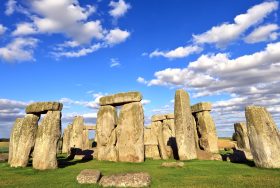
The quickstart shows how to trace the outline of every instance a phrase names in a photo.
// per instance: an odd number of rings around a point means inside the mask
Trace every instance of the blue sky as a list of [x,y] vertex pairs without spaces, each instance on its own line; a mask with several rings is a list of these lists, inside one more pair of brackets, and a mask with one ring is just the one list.
[[236,0],[220,1],[146,0],[137,1],[119,0],[80,1],[76,0],[33,0],[27,1],[3,0],[0,9],[0,137],[8,137],[13,123],[17,117],[24,117],[24,109],[27,104],[34,101],[60,101],[64,103],[63,116],[63,127],[73,120],[74,115],[83,115],[88,123],[95,123],[99,97],[104,95],[128,91],[141,91],[144,99],[145,121],[148,123],[151,116],[160,113],[169,113],[173,111],[175,89],[184,88],[190,93],[192,104],[203,101],[213,102],[212,114],[215,120],[219,136],[232,136],[234,122],[244,121],[244,107],[248,105],[259,105],[267,107],[279,127],[280,117],[280,80],[279,1],[246,1]]

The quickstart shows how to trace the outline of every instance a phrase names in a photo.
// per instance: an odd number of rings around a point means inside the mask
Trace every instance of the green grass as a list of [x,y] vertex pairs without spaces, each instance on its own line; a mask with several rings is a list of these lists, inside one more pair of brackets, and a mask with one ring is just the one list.
[[85,162],[72,161],[73,164],[68,166],[54,170],[40,171],[32,169],[32,167],[22,168],[10,168],[7,163],[0,163],[0,187],[72,187],[97,187],[99,186],[85,185],[79,185],[76,181],[76,177],[82,169],[97,169],[101,171],[103,175],[108,175],[113,173],[132,172],[137,172],[144,171],[149,173],[152,177],[152,187],[165,187],[169,188],[182,187],[245,187],[280,187],[280,169],[262,169],[254,167],[251,167],[245,164],[237,164],[220,161],[197,161],[199,160],[186,161],[184,168],[165,168],[160,166],[163,161],[156,161],[148,160],[143,163],[138,164],[130,163],[119,163],[91,160],[93,161]]

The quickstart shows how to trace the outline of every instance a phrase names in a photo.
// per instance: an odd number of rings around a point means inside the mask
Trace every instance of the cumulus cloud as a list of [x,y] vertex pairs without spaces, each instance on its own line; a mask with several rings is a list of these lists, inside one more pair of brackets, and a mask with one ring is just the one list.
[[268,25],[264,25],[257,28],[253,31],[245,38],[245,42],[250,43],[254,43],[266,41],[272,41],[277,39],[279,34],[276,32],[279,28],[280,27],[276,24],[266,24]]
[[16,30],[12,32],[12,35],[17,36],[22,35],[26,35],[35,34],[37,32],[33,24],[31,23],[24,22],[22,23],[17,24],[16,29]]
[[120,0],[116,2],[114,1],[110,1],[109,7],[110,6],[112,8],[109,12],[109,13],[112,17],[117,18],[124,16],[127,11],[131,8],[131,5],[127,3],[123,0]]
[[34,62],[33,53],[34,49],[36,46],[38,42],[38,40],[34,38],[24,38],[18,37],[20,38],[16,38],[4,47],[1,47],[0,50],[0,58],[6,61],[11,62],[31,61],[32,59]]
[[6,31],[8,29],[1,24],[0,25],[0,35],[4,34]]
[[110,30],[108,34],[106,35],[105,39],[107,43],[107,44],[112,45],[114,45],[125,41],[130,35],[130,33],[128,31],[119,29],[120,28],[118,28]]
[[14,13],[16,6],[16,1],[14,0],[8,0],[7,4],[6,2],[6,7],[5,14],[8,15],[12,15]]
[[240,37],[240,35],[244,33],[246,30],[252,26],[264,21],[262,20],[274,11],[278,9],[278,4],[280,4],[276,1],[271,1],[269,2],[265,2],[254,6],[247,10],[247,12],[236,16],[233,23],[224,23],[220,25],[212,27],[211,29],[201,34],[195,35],[193,35],[193,39],[195,43],[202,44],[208,43],[209,44],[216,44],[217,47],[222,48],[223,48],[233,41]]
[[194,45],[195,46],[191,46],[179,47],[173,50],[167,51],[160,51],[156,50],[149,54],[149,57],[155,57],[160,56],[171,59],[179,58],[183,58],[188,56],[194,53],[198,53],[202,51],[202,48],[198,46]]

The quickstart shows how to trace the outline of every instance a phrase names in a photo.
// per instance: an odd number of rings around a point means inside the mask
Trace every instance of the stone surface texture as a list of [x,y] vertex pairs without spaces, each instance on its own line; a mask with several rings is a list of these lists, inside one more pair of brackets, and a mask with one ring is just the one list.
[[127,103],[136,102],[140,102],[142,100],[142,96],[141,93],[137,92],[128,92],[124,93],[120,93],[108,96],[101,97],[99,101],[100,105],[102,106],[107,105],[111,105],[115,106],[122,105]]
[[211,111],[212,107],[211,103],[209,102],[200,102],[202,103],[198,103],[192,106],[191,107],[192,113],[195,113],[205,111]]
[[153,115],[151,119],[153,121],[151,122],[161,121],[166,119],[166,115]]
[[250,151],[250,147],[248,135],[246,124],[247,123],[235,123],[234,125],[235,135],[235,139],[237,143],[237,147],[240,149],[242,149]]
[[70,147],[73,148],[77,148],[82,149],[83,147],[83,139],[82,134],[83,136],[84,119],[82,116],[75,116],[73,121],[71,134],[70,141]]
[[78,176],[76,178],[78,183],[83,184],[97,184],[100,178],[101,174],[102,173],[98,170],[90,169],[84,169],[86,170],[82,170]]
[[11,167],[26,167],[28,163],[30,153],[32,148],[34,147],[36,135],[38,124],[39,116],[31,114],[27,114],[24,118],[18,118],[15,123],[13,129],[11,133],[9,147],[9,163]]
[[126,162],[143,162],[144,160],[144,115],[142,106],[141,102],[134,102],[127,104],[123,105],[120,111],[119,120],[118,118],[117,135],[117,146],[119,157],[119,161]]
[[64,130],[63,135],[63,142],[62,149],[62,153],[69,153],[70,149],[70,134],[72,130],[71,129],[72,127],[68,125]]
[[63,107],[63,104],[58,102],[36,102],[34,103],[33,103],[27,106],[25,111],[26,111],[27,114],[44,114],[48,112],[46,111],[61,111]]
[[181,89],[176,91],[175,98],[174,114],[175,116],[175,124],[176,140],[178,149],[178,153],[180,160],[189,160],[197,158],[196,149],[194,130],[195,125],[192,118],[192,114],[190,105],[190,101],[188,93]]
[[38,127],[33,155],[33,168],[41,170],[49,169],[53,169],[57,168],[57,144],[60,137],[61,131],[61,112],[59,111],[48,111],[41,123]]
[[116,174],[108,176],[103,176],[100,181],[99,184],[104,187],[149,187],[151,183],[151,177],[148,173],[142,172],[137,172],[139,173],[134,173]]
[[251,152],[253,156],[254,161],[257,167],[270,168],[280,168],[280,139],[279,139],[277,127],[273,119],[268,111],[264,107],[254,106],[249,106],[245,108],[245,113],[248,132],[250,146]]
[[160,165],[163,167],[177,167],[181,168],[185,165],[184,164],[183,162],[164,162]]

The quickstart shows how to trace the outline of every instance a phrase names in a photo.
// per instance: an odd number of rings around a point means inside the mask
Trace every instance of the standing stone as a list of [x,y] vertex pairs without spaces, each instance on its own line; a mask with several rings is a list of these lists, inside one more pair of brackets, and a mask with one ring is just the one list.
[[234,124],[235,134],[235,139],[237,142],[237,144],[238,148],[250,151],[250,148],[248,135],[247,130],[246,123],[236,123]]
[[81,149],[83,148],[83,134],[84,120],[82,116],[76,116],[73,121],[72,129],[71,133],[70,142],[70,147],[78,148]]
[[268,111],[264,107],[254,106],[250,106],[245,108],[245,113],[247,124],[248,133],[250,146],[254,161],[257,167],[270,168],[280,168],[280,139],[279,139],[277,127],[273,119]]
[[89,144],[90,146],[89,141],[89,131],[86,129],[83,130],[83,136],[82,134],[83,140],[83,145],[82,150],[88,150],[89,148]]
[[13,167],[26,167],[28,163],[30,152],[34,145],[36,134],[38,124],[39,116],[31,114],[27,114],[24,118],[16,120],[11,136],[10,146],[9,147],[11,154],[9,154],[9,164]]
[[64,129],[63,138],[62,153],[69,153],[70,147],[70,135],[71,129],[70,129],[71,127],[69,126]]
[[160,153],[159,153],[157,137],[156,135],[152,133],[151,128],[145,128],[144,131],[144,137],[145,153],[145,158],[156,159],[160,159]]
[[61,131],[61,112],[59,111],[48,111],[38,128],[37,132],[35,145],[33,155],[34,153],[33,160],[33,168],[41,170],[49,169],[53,169],[57,168],[57,157],[56,159],[57,151],[57,144],[60,137]]
[[163,133],[163,126],[161,121],[154,121],[156,122],[152,122],[151,127],[152,134],[155,134],[157,137],[158,144],[161,158],[165,160],[166,160],[170,157],[168,157],[168,153],[166,149],[166,146],[164,142]]
[[97,159],[100,160],[117,161],[118,159],[117,151],[116,146],[116,135],[115,128],[117,124],[117,112],[115,107],[108,105],[106,106],[101,106],[99,109],[97,117],[96,131],[97,147]]
[[175,118],[175,126],[176,140],[178,149],[178,153],[180,160],[188,160],[197,158],[196,147],[195,141],[194,128],[195,126],[193,121],[192,116],[189,97],[188,93],[181,89],[176,91],[175,98],[175,104],[174,108]]
[[193,130],[194,128],[194,133],[196,148],[197,150],[200,149],[199,142],[198,133],[197,126],[194,116],[192,116],[192,119],[194,127]]
[[203,111],[195,114],[196,118],[197,125],[197,129],[200,136],[199,139],[199,144],[202,149],[206,151],[214,153],[218,153],[218,137],[217,139],[215,124],[213,120],[209,111]]
[[169,128],[169,122],[173,121],[171,120],[172,121],[168,120],[164,120],[162,126],[163,124],[162,128],[163,136],[163,140],[165,148],[165,149],[167,153],[168,158],[172,158],[173,156],[172,143],[173,141],[172,136],[172,132]]
[[132,102],[134,103],[125,104],[121,109],[118,122],[117,133],[117,146],[119,154],[119,161],[126,162],[143,162],[144,160],[144,115],[142,106],[141,102]]

